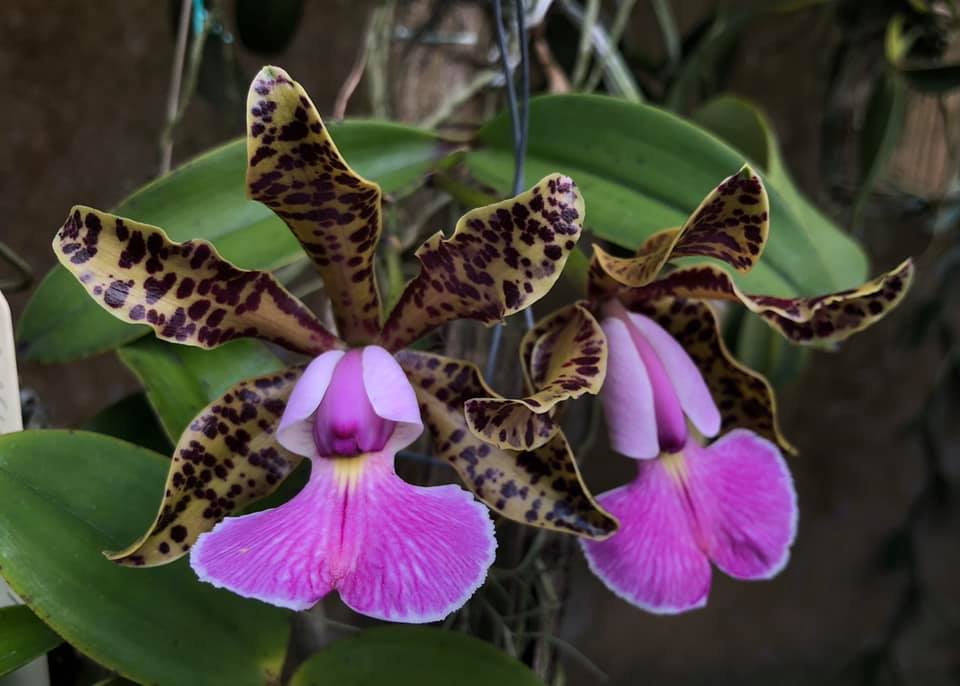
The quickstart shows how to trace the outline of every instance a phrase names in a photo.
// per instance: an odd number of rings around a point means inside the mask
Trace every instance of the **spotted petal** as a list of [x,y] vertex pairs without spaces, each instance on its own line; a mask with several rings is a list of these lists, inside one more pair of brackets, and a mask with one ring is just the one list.
[[527,388],[534,392],[519,400],[488,397],[469,400],[465,407],[468,426],[475,435],[502,448],[516,450],[528,450],[543,446],[560,428],[554,420],[554,408],[562,401],[578,397],[586,393],[599,394],[606,373],[607,353],[606,339],[598,322],[582,304],[577,303],[557,311],[540,322],[524,336],[521,346],[521,356]]
[[436,454],[447,461],[458,471],[466,486],[490,507],[507,518],[538,527],[570,533],[600,541],[616,530],[617,521],[597,505],[581,478],[575,461],[563,433],[558,431],[542,448],[526,451],[503,450],[478,438],[467,428],[462,405],[471,398],[496,395],[483,380],[476,366],[464,361],[416,351],[403,351],[396,356],[415,389],[423,418],[431,433]]
[[300,457],[284,450],[275,440],[274,431],[282,414],[288,397],[303,371],[303,367],[293,367],[278,373],[241,382],[205,408],[194,420],[181,437],[172,458],[160,510],[155,521],[145,535],[126,549],[107,555],[115,561],[130,566],[154,566],[173,561],[187,552],[200,534],[209,530],[224,517],[272,493],[300,461]]
[[247,185],[250,197],[267,205],[284,220],[319,270],[330,298],[340,335],[349,343],[356,345],[371,342],[380,330],[381,308],[374,267],[375,250],[381,233],[381,192],[378,185],[361,177],[343,159],[306,92],[280,68],[268,66],[262,69],[251,85],[247,103],[248,158]]
[[744,366],[734,358],[723,341],[715,314],[706,303],[664,297],[654,300],[642,299],[627,305],[630,309],[654,320],[674,337],[698,367],[721,414],[721,434],[739,427],[750,430],[776,443],[787,452],[796,453],[795,448],[784,438],[779,427],[775,397],[771,386],[764,377]]
[[892,270],[856,288],[831,294],[805,298],[789,298],[746,294],[741,291],[727,272],[713,265],[700,265],[679,269],[643,288],[630,291],[621,296],[622,300],[633,302],[646,299],[667,296],[695,299],[723,299],[739,301],[790,341],[800,344],[819,344],[839,342],[870,326],[894,309],[907,293],[912,281],[914,269],[912,261],[908,259]]
[[439,232],[427,240],[416,252],[421,268],[419,275],[408,283],[384,326],[381,341],[388,350],[400,350],[438,326],[458,318],[476,319],[490,326],[534,303],[547,292],[559,277],[567,258],[579,237],[584,214],[583,200],[574,182],[568,177],[555,174],[546,177],[526,192],[508,200],[472,210],[458,221],[454,234],[448,240]]
[[728,178],[709,194],[680,229],[667,229],[651,236],[632,258],[621,258],[610,255],[595,245],[590,288],[591,296],[610,294],[614,283],[631,288],[645,286],[656,278],[669,260],[681,257],[711,257],[725,262],[738,271],[747,272],[754,266],[763,251],[769,231],[769,199],[760,179],[749,166],[744,166],[738,173]]
[[161,229],[82,206],[75,206],[54,239],[53,248],[59,260],[80,282],[98,304],[119,319],[152,327],[158,338],[209,349],[236,338],[251,337],[267,340],[297,352],[314,355],[339,345],[339,341],[325,329],[309,309],[266,272],[239,269],[222,258],[211,243],[201,240],[172,242]]

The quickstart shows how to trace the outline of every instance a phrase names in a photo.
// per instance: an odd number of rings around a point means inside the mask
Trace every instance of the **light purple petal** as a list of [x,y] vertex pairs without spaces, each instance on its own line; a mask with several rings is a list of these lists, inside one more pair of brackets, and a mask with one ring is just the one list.
[[710,589],[711,571],[707,557],[695,541],[679,482],[665,467],[663,459],[639,462],[639,475],[631,484],[600,495],[596,500],[620,521],[620,528],[613,536],[603,541],[579,540],[591,569],[611,590],[629,603],[648,611],[660,614],[680,613],[704,606]]
[[796,534],[798,513],[796,492],[787,466],[779,450],[769,441],[747,430],[739,429],[731,432],[705,449],[691,443],[686,452],[686,464],[688,491],[702,541],[712,561],[724,572],[738,579],[767,579],[776,575],[787,564],[790,549]]
[[345,603],[362,614],[390,621],[418,623],[439,620],[463,605],[483,581],[495,555],[494,529],[486,509],[458,486],[418,487],[407,484],[394,473],[392,454],[380,453],[355,458],[315,459],[309,483],[294,499],[275,509],[235,518],[227,518],[211,532],[201,535],[191,552],[191,565],[201,579],[243,596],[298,610],[309,608],[331,590],[337,589]]
[[190,564],[200,579],[244,597],[253,598],[278,606],[298,610],[310,608],[331,590],[347,570],[349,563],[339,556],[340,538],[346,503],[345,490],[338,485],[333,473],[335,460],[321,459],[314,461],[309,482],[294,498],[279,507],[239,517],[227,517],[210,532],[201,534],[190,553]]
[[716,436],[721,426],[721,416],[701,373],[689,355],[673,336],[648,317],[628,311],[629,318],[633,327],[652,347],[664,368],[676,393],[684,412],[700,433],[707,437]]
[[391,465],[381,464],[369,467],[379,472],[375,478],[364,475],[352,493],[343,535],[345,551],[349,548],[355,561],[354,569],[338,586],[342,600],[356,612],[391,621],[418,623],[440,620],[463,605],[482,583],[495,555],[496,544],[493,525],[487,509],[459,486],[449,485],[425,488],[409,485],[396,476]]
[[601,325],[608,341],[608,351],[607,373],[601,393],[611,447],[616,451],[628,457],[643,459],[655,458],[659,453],[659,445],[652,387],[641,357],[635,346],[630,332],[626,324],[618,318],[611,317],[603,320]]
[[311,418],[322,400],[332,378],[335,367],[345,353],[339,350],[334,350],[322,354],[310,362],[291,394],[288,400],[277,431],[277,440],[285,448],[296,454],[311,457],[316,455]]
[[399,450],[409,445],[422,433],[423,427],[418,402],[413,388],[404,371],[390,353],[380,346],[368,346],[363,349],[362,357],[363,371],[363,384],[368,398],[376,414],[385,419],[397,422],[398,426],[385,450],[392,451]]

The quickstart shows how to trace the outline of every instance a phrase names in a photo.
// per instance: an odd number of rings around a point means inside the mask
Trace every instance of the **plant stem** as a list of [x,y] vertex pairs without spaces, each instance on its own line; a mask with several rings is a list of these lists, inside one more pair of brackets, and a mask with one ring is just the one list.
[[163,175],[171,169],[173,142],[172,131],[178,112],[182,78],[190,25],[192,0],[182,0],[181,5],[175,53],[171,74],[169,94],[168,93],[166,126],[162,142],[160,171]]
[[571,77],[572,86],[575,90],[581,87],[587,74],[590,58],[593,52],[593,30],[597,23],[599,15],[600,4],[599,0],[587,0],[581,30],[577,53],[577,57]]

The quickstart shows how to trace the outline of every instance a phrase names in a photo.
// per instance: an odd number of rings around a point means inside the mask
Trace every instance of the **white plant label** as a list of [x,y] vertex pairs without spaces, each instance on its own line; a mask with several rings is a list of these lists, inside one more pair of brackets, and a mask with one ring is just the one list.
[[0,434],[22,430],[22,422],[19,395],[19,388],[15,354],[12,319],[9,307],[2,293],[0,293]]

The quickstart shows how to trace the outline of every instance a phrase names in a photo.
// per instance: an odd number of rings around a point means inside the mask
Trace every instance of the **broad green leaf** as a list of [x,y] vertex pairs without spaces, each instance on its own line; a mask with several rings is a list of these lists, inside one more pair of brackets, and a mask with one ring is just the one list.
[[81,426],[83,430],[103,434],[127,441],[161,454],[169,455],[173,448],[173,444],[161,425],[156,413],[143,392],[138,392],[127,396],[104,408]]
[[157,414],[169,438],[175,443],[194,417],[209,403],[222,395],[230,387],[239,381],[277,371],[283,367],[281,361],[262,344],[256,341],[238,340],[212,350],[166,343],[151,337],[145,337],[118,350],[119,357],[143,383],[147,398]]
[[516,659],[501,652],[488,643],[460,633],[429,627],[405,627],[396,626],[371,629],[337,641],[307,660],[294,675],[289,686],[452,686],[544,686],[534,673]]
[[48,627],[28,608],[23,606],[0,607],[0,677],[27,664],[62,643],[60,637]]
[[[117,206],[113,213],[163,228],[171,239],[178,241],[201,237],[212,241],[224,258],[244,269],[274,269],[305,256],[294,236],[268,208],[245,197],[246,141],[240,139],[206,153],[140,189]],[[146,329],[122,323],[100,308],[66,270],[57,266],[42,281],[18,323],[18,347],[21,358],[46,362],[60,362],[108,350],[141,337]],[[417,185],[433,162],[446,153],[448,146],[432,135],[417,129],[378,121],[349,121],[331,126],[332,134],[345,158],[362,175],[379,183],[385,193],[399,193]],[[57,227],[51,225],[48,229],[52,240]]]
[[110,563],[100,551],[121,547],[137,536],[154,518],[156,495],[170,462],[162,456],[121,441],[92,433],[64,431],[31,431],[0,436],[0,564],[4,578],[42,620],[71,644],[105,666],[140,683],[243,686],[278,683],[287,643],[290,613],[216,589],[197,580],[184,560],[158,569],[130,569]]
[[[539,97],[532,101],[529,148],[526,169],[528,182],[556,169],[572,177],[585,195],[586,226],[601,237],[634,249],[658,229],[680,225],[710,190],[749,160],[749,156],[727,145],[702,128],[661,109],[601,96],[564,95]],[[771,174],[764,177],[771,200],[772,223],[769,244],[757,267],[745,275],[735,275],[736,282],[747,292],[789,296],[832,292],[860,284],[866,277],[866,261],[859,246],[802,201],[787,176]],[[512,143],[508,118],[502,115],[480,130],[474,147],[464,158],[474,177],[506,195],[513,174]]]

